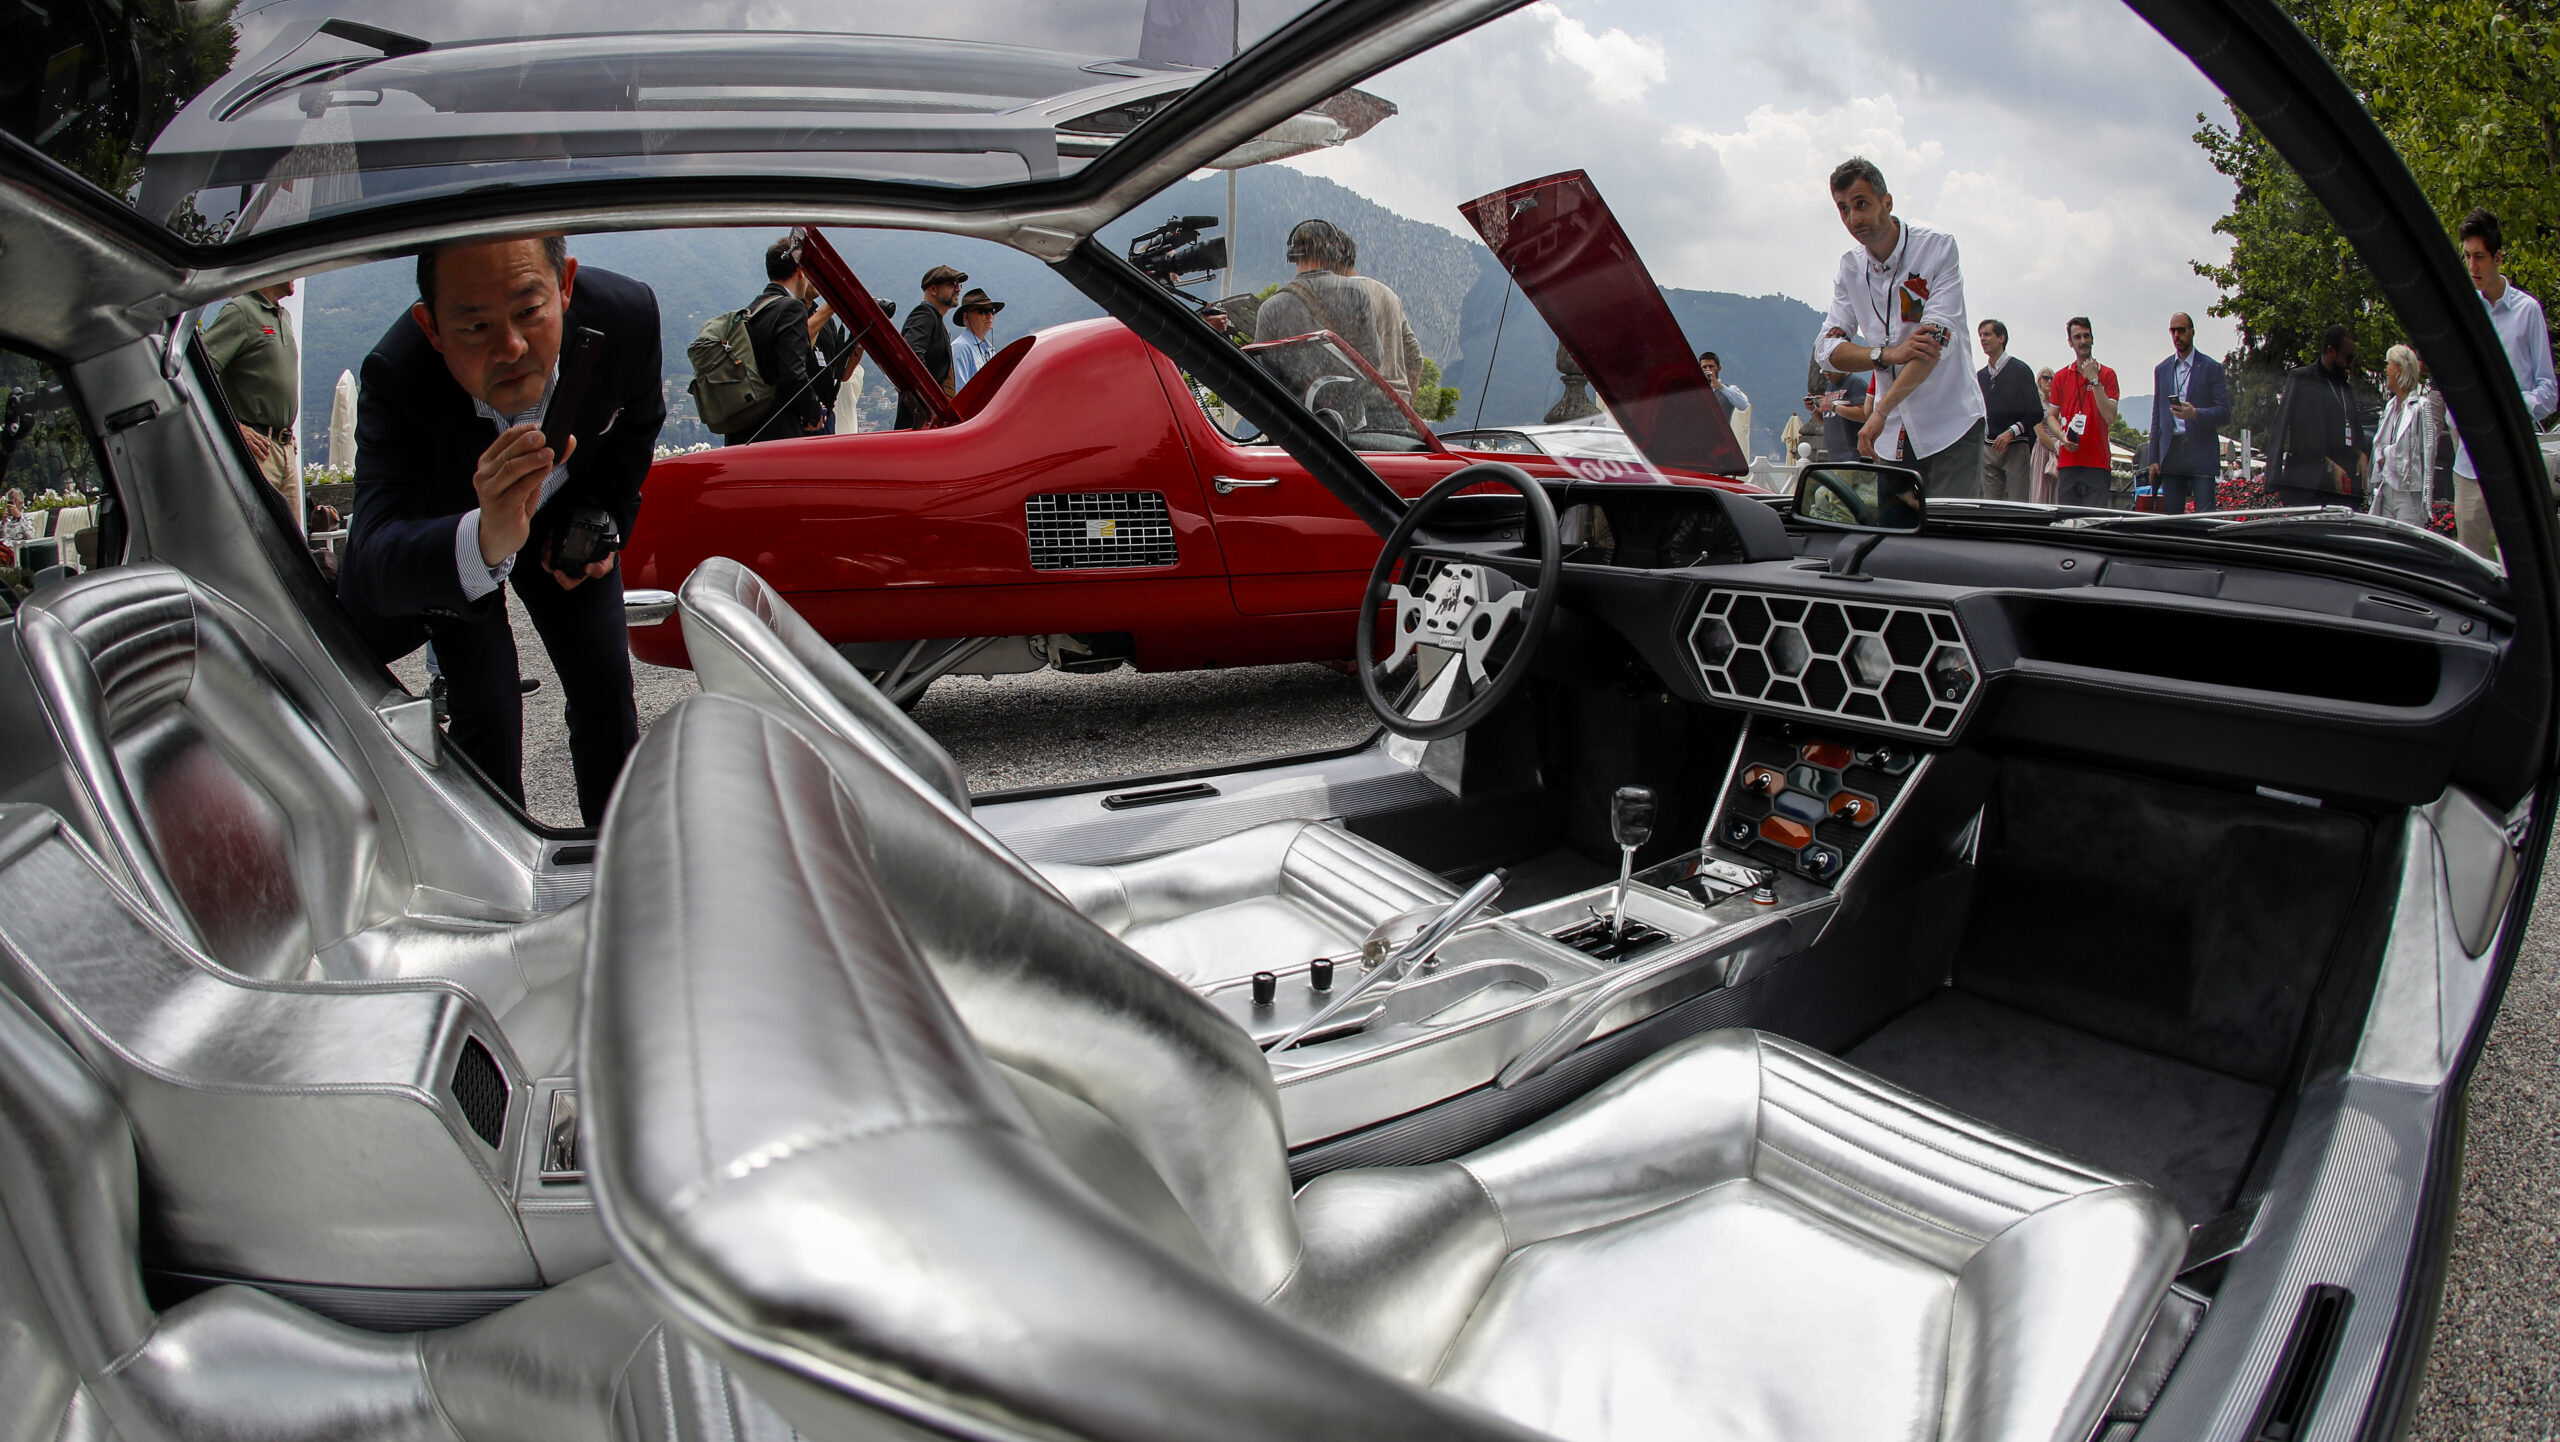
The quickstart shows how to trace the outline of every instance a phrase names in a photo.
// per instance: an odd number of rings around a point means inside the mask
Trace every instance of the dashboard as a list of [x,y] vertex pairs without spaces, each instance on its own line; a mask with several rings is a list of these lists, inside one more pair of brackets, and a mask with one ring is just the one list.
[[2493,698],[2512,623],[2491,605],[2452,605],[2441,587],[2393,584],[2370,566],[2274,565],[2200,544],[2174,548],[2119,545],[2120,533],[1960,526],[1882,538],[1853,577],[1828,568],[1839,533],[1789,530],[1777,511],[1752,500],[1678,486],[1584,485],[1559,496],[1564,606],[1605,624],[1680,698],[1835,731],[1857,745],[2022,747],[2248,785],[2286,799],[2424,805],[2457,780],[2489,795],[2514,794],[2513,756],[2528,753]]

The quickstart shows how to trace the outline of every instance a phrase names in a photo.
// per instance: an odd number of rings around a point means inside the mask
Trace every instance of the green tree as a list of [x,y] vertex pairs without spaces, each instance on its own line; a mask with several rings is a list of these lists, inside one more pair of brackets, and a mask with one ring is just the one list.
[[1435,360],[1426,357],[1421,363],[1421,373],[1416,379],[1413,407],[1421,417],[1429,421],[1445,421],[1454,416],[1460,400],[1460,388],[1441,385],[1442,371]]
[[[2285,7],[2348,81],[2409,167],[2450,238],[2463,215],[2477,205],[2499,214],[2507,237],[2507,272],[2528,291],[2546,296],[2560,283],[2560,0],[2283,0]],[[2215,228],[2233,239],[2229,263],[2194,267],[2223,291],[2211,313],[2238,321],[2242,339],[2235,360],[2235,422],[2271,420],[2274,371],[2315,360],[2320,332],[2333,321],[2351,325],[2368,364],[2406,334],[2375,282],[2302,181],[2235,108],[2227,127],[2200,115],[2196,141],[2234,186],[2234,206]]]
[[45,153],[112,194],[128,198],[139,180],[143,157],[153,139],[182,106],[229,70],[237,54],[232,19],[237,0],[133,0],[124,6],[64,5],[34,12],[45,19],[42,41],[49,49],[43,85],[28,87],[8,103],[7,127],[37,144]]

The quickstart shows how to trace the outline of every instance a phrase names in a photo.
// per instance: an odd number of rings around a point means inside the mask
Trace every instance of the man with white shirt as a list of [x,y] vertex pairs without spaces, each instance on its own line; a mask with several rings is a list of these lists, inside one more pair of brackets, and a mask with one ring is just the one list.
[[1921,472],[1925,494],[1932,498],[1977,498],[1983,482],[1985,407],[1975,379],[1957,243],[1945,232],[1896,219],[1886,183],[1874,163],[1854,156],[1832,171],[1829,190],[1844,226],[1858,243],[1843,255],[1835,277],[1833,298],[1814,349],[1815,362],[1831,372],[1876,372],[1879,389],[1856,438],[1860,455],[1904,461]]
[[[510,581],[560,677],[582,814],[595,825],[638,733],[620,577],[613,555],[566,573],[552,567],[553,546],[574,513],[601,510],[628,537],[664,415],[657,302],[646,284],[598,268],[581,271],[559,235],[436,247],[418,257],[419,302],[388,330],[362,364],[354,509],[339,582],[342,602],[386,662],[431,638],[447,687],[451,743],[521,805],[521,700],[514,638],[500,590]],[[555,384],[564,335],[582,327],[603,333],[599,361],[560,455],[546,445],[541,424]]]
[[[2484,208],[2476,208],[2463,219],[2458,234],[2465,265],[2504,348],[2527,411],[2537,426],[2560,407],[2560,380],[2555,380],[2552,347],[2540,302],[2503,277],[2503,231],[2496,216]],[[2478,483],[2478,473],[2465,445],[2456,455],[2454,511],[2458,538],[2464,546],[2493,559],[2499,554],[2494,532]]]

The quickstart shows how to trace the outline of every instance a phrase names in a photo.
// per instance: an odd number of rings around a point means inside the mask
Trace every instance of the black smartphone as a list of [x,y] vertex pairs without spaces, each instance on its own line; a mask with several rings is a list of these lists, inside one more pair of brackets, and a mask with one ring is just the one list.
[[597,364],[605,337],[601,331],[582,326],[568,333],[558,364],[558,381],[544,412],[542,430],[545,445],[553,451],[556,463],[564,458],[572,430]]

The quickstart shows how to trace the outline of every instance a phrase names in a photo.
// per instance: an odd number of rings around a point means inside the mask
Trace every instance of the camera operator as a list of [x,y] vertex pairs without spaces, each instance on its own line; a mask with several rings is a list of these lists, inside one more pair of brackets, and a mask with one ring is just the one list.
[[[386,661],[431,638],[448,690],[451,741],[512,798],[522,804],[522,714],[515,641],[500,591],[510,580],[561,679],[581,812],[597,824],[638,732],[616,549],[632,527],[664,414],[658,303],[645,283],[596,268],[581,272],[558,235],[432,247],[418,257],[419,300],[363,361],[353,519],[341,568],[340,596]],[[559,455],[544,443],[546,409],[559,382],[564,338],[587,328],[602,334],[592,380],[570,414],[550,421],[570,434]],[[555,560],[602,551],[584,564]]]

